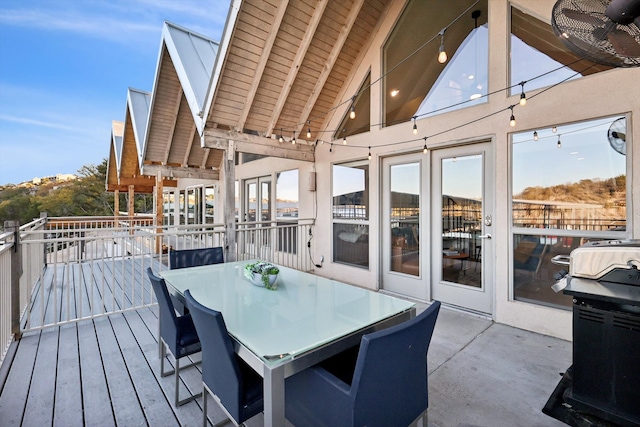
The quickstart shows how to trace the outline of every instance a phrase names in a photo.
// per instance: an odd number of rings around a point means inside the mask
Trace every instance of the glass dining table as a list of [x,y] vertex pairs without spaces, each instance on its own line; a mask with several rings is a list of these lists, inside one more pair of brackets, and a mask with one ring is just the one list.
[[264,426],[285,426],[285,379],[290,376],[350,347],[359,344],[362,335],[400,323],[415,316],[415,303],[293,269],[279,266],[276,290],[270,290],[253,284],[243,276],[243,267],[255,259],[205,266],[163,271],[159,273],[165,280],[171,293],[181,301],[187,288],[196,300],[205,306],[222,313],[229,333],[234,340],[236,353],[264,378]]

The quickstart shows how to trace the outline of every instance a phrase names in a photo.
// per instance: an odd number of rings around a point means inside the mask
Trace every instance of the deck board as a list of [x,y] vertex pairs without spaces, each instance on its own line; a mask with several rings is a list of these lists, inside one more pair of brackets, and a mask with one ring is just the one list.
[[100,425],[105,427],[116,426],[112,408],[107,402],[110,402],[110,397],[103,365],[103,359],[98,344],[95,326],[93,321],[83,321],[78,324],[78,335],[80,360],[82,403],[85,409],[84,413],[85,425],[90,426]]
[[81,390],[81,376],[80,363],[78,351],[78,346],[77,325],[71,324],[60,328],[59,341],[59,347],[65,351],[58,351],[57,370],[55,393],[55,402],[53,420],[53,426],[79,427],[83,426],[83,415],[81,399],[76,398],[78,391]]
[[54,408],[54,402],[55,394],[51,391],[55,390],[55,382],[58,348],[58,339],[59,331],[57,327],[51,330],[44,330],[41,334],[35,361],[32,380],[30,386],[23,421],[23,425],[27,426],[34,425],[52,425]]

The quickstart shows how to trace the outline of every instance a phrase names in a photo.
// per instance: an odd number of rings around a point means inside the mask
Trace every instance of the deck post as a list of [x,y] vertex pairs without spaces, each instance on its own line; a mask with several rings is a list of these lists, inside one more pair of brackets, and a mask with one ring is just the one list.
[[115,228],[117,227],[119,212],[120,207],[119,200],[120,202],[119,190],[115,188],[114,193],[114,216],[115,222],[113,227]]
[[20,225],[18,221],[4,221],[4,227],[5,231],[14,233],[13,244],[13,250],[11,251],[10,270],[11,292],[11,328],[14,336],[14,340],[17,341],[21,338],[20,323],[20,277],[22,273],[21,251],[20,244]]
[[156,217],[155,218],[156,228],[155,251],[156,254],[161,255],[163,251],[162,246],[162,230],[164,214],[163,187],[163,181],[162,172],[159,171],[156,177],[156,182],[155,191],[156,189],[155,201],[156,205],[155,210]]
[[232,262],[237,260],[237,252],[235,212],[235,148],[233,140],[229,140],[229,144],[226,152],[226,156],[222,159],[224,176],[223,180],[224,202],[225,245],[225,260]]

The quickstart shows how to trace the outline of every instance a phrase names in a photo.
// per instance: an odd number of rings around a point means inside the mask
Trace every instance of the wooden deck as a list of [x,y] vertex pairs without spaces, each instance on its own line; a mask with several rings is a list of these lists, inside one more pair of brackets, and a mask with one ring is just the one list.
[[[3,363],[2,371],[7,372],[5,384],[0,391],[0,426],[147,426],[202,425],[202,398],[176,408],[173,403],[174,389],[173,376],[161,377],[157,335],[158,327],[157,304],[146,307],[26,333],[11,349],[16,355]],[[150,304],[151,286],[144,271],[150,264],[139,259],[111,264],[105,262],[102,267],[88,263],[78,263],[46,272],[44,286],[33,303],[32,323],[37,324],[43,316],[46,324],[56,317],[63,321],[93,310],[127,309],[133,302]],[[181,371],[181,397],[200,392],[202,388],[200,365]],[[213,424],[226,420],[225,415],[210,398],[209,419]],[[262,416],[251,419],[249,425],[262,425]],[[166,369],[173,365],[173,359],[169,355]],[[141,286],[130,286],[137,281]]]

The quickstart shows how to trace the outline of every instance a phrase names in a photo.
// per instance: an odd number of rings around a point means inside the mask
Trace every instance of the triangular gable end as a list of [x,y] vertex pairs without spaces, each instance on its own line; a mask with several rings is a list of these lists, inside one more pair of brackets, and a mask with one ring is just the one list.
[[213,69],[219,49],[219,44],[206,37],[171,23],[165,22],[162,35],[163,43],[170,55],[198,130],[201,135],[204,125],[202,118],[208,86],[211,79]]
[[150,109],[151,97],[150,93],[131,88],[129,88],[127,99],[127,107],[130,113],[130,117],[133,125],[135,143],[136,143],[138,161],[139,167],[141,167],[144,150],[145,136]]
[[112,121],[112,126],[109,157],[107,161],[107,170],[105,186],[106,191],[114,191],[118,184],[118,179],[122,149],[124,127],[124,123],[119,121]]

